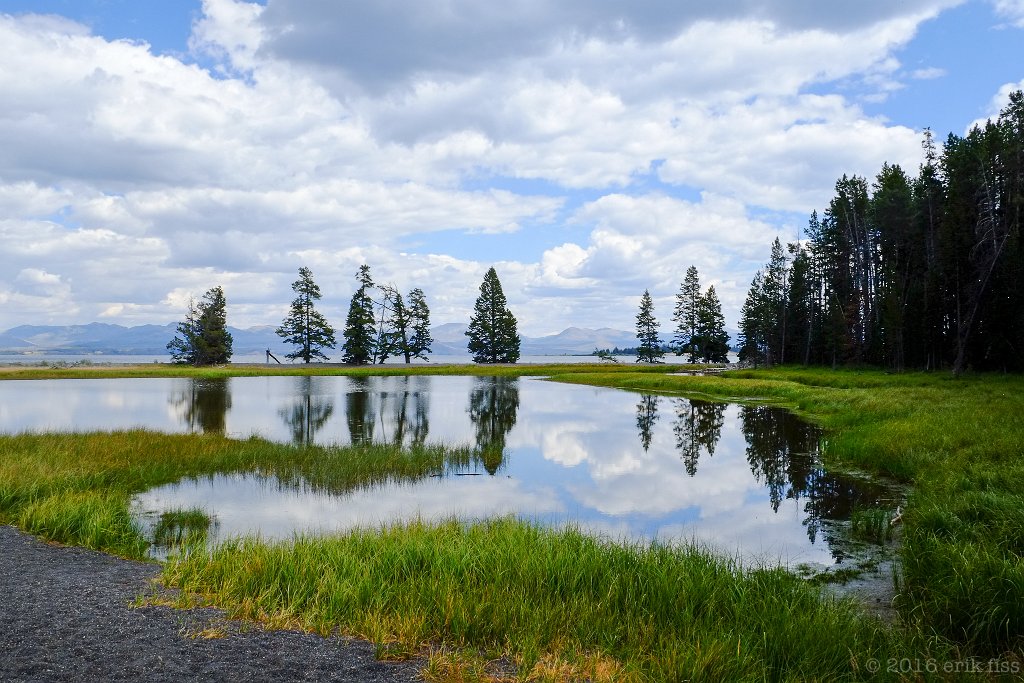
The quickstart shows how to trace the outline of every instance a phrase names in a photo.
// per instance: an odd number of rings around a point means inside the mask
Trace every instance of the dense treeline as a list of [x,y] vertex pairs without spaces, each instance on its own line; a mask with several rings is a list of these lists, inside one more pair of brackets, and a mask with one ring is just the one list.
[[996,120],[973,128],[964,138],[951,134],[939,151],[929,130],[923,135],[924,160],[914,178],[898,166],[885,164],[871,184],[865,178],[844,176],[837,182],[835,196],[821,216],[811,215],[806,238],[784,247],[776,239],[768,265],[755,276],[740,315],[741,358],[760,363],[799,363],[810,365],[868,364],[894,368],[951,369],[958,374],[965,369],[1024,371],[1024,271],[1024,246],[1021,241],[1021,214],[1024,207],[1024,93],[1016,91]]

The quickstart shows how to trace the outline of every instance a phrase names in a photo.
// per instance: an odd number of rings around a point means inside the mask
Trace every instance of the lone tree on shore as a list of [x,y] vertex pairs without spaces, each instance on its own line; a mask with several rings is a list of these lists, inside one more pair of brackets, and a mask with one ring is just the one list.
[[653,314],[653,302],[648,290],[645,290],[641,299],[640,308],[636,318],[636,336],[639,342],[637,350],[637,362],[648,362],[655,363],[660,362],[664,354],[661,348],[659,337],[659,324]]
[[468,347],[475,363],[516,363],[520,356],[520,338],[517,332],[517,321],[507,307],[507,303],[495,270],[492,266],[485,275],[466,334],[469,338]]
[[185,321],[178,323],[175,336],[166,346],[174,362],[199,366],[228,363],[232,354],[232,337],[226,326],[226,301],[222,288],[218,286],[207,291],[198,303],[191,299]]
[[333,329],[322,314],[315,310],[314,302],[321,298],[320,289],[313,279],[311,271],[303,266],[299,271],[299,279],[292,284],[292,288],[297,294],[290,307],[289,313],[276,332],[285,342],[297,346],[296,350],[285,355],[291,360],[300,358],[306,363],[310,363],[313,359],[328,360],[322,349],[328,348],[333,349],[336,343]]

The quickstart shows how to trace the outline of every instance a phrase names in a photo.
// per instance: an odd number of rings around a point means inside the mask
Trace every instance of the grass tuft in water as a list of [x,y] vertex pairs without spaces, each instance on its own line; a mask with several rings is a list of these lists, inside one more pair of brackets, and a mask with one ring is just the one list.
[[879,508],[872,508],[856,507],[852,510],[850,520],[851,534],[855,539],[879,545],[883,545],[893,539],[893,512]]
[[153,529],[153,544],[162,549],[169,550],[202,545],[206,543],[211,527],[215,524],[215,520],[201,508],[167,510],[161,513]]

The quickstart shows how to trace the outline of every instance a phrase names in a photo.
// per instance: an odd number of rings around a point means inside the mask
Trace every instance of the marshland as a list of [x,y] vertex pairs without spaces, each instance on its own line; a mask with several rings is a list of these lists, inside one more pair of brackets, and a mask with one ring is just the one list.
[[[998,660],[1004,672],[1019,669],[1024,624],[1023,509],[1020,491],[1024,379],[1012,376],[786,369],[734,370],[716,376],[684,375],[692,366],[426,366],[386,372],[333,366],[271,369],[239,366],[197,369],[157,366],[5,369],[0,383],[5,433],[0,437],[0,518],[38,536],[131,558],[161,558],[164,584],[181,589],[179,605],[219,604],[234,616],[280,627],[369,638],[384,658],[421,657],[428,680],[484,679],[488,661],[512,662],[522,680],[857,680],[929,677],[899,664]],[[830,570],[858,544],[891,548],[896,558],[882,567],[862,568],[881,575],[896,617],[884,619],[827,583],[850,573]],[[272,490],[308,498],[260,502],[269,519],[287,517],[288,505],[330,512],[306,527],[234,529],[232,481],[237,491]],[[106,423],[76,423],[71,405],[76,399]],[[119,411],[112,386],[128,383],[133,392]],[[239,481],[262,482],[263,489],[236,488]],[[31,423],[25,415],[47,414],[51,422]]]

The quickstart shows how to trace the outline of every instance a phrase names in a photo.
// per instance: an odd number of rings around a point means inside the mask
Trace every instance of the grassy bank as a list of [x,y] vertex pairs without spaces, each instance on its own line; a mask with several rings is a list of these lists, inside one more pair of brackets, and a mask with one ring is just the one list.
[[[549,532],[507,521],[475,526],[412,527],[283,545],[238,544],[209,556],[201,552],[167,568],[169,579],[246,615],[323,630],[336,628],[373,637],[388,652],[404,653],[429,643],[437,650],[430,666],[436,679],[450,678],[474,665],[467,652],[509,656],[541,677],[571,679],[593,669],[610,679],[852,679],[865,678],[867,660],[897,657],[952,659],[951,646],[966,654],[1006,657],[1019,664],[1024,645],[1024,501],[1019,485],[1024,471],[1024,378],[999,376],[952,378],[941,375],[783,369],[704,377],[668,376],[666,367],[606,366],[414,367],[418,373],[547,375],[561,381],[785,405],[825,427],[825,455],[832,466],[873,471],[915,483],[903,517],[901,609],[908,624],[895,630],[855,615],[848,604],[819,599],[814,589],[777,570],[747,572],[698,551],[609,547],[573,533]],[[0,519],[49,538],[139,557],[146,547],[126,510],[131,494],[185,477],[222,472],[261,471],[340,491],[385,478],[417,479],[474,456],[464,448],[430,448],[407,452],[384,446],[338,449],[304,448],[207,436],[128,432],[111,434],[0,436]],[[16,377],[118,376],[232,376],[267,373],[266,368],[193,369],[143,366],[139,368],[19,369]],[[351,368],[282,368],[281,373],[352,374]],[[355,371],[381,375],[380,367]]]
[[46,539],[108,551],[125,557],[142,558],[147,544],[130,518],[128,504],[133,494],[188,477],[237,472],[272,475],[286,483],[299,480],[316,489],[338,494],[384,481],[412,481],[443,471],[447,465],[465,465],[477,457],[469,449],[429,446],[407,450],[385,445],[368,445],[343,448],[301,447],[278,444],[255,438],[241,441],[210,435],[170,435],[138,430],[112,433],[0,435],[0,522],[13,523]]
[[[579,533],[542,530],[525,523],[505,520],[475,525],[410,526],[274,545],[241,542],[172,562],[165,568],[166,580],[242,616],[277,624],[363,635],[378,643],[383,656],[403,656],[431,646],[430,672],[437,681],[469,676],[489,657],[505,656],[540,680],[576,680],[592,674],[599,680],[756,680],[789,678],[839,680],[859,677],[871,658],[895,657],[908,650],[886,626],[861,616],[852,603],[820,599],[817,590],[780,569],[741,571],[730,562],[695,549],[632,548],[603,544]],[[292,447],[254,439],[239,441],[201,435],[170,435],[135,431],[97,434],[0,435],[0,519],[52,540],[101,549],[128,557],[143,557],[147,544],[127,512],[131,494],[169,482],[219,472],[265,472],[285,479],[301,477],[313,486],[340,492],[383,479],[414,480],[474,457],[468,449],[430,448],[407,451],[387,446],[348,448]]]
[[337,628],[372,639],[389,656],[411,655],[442,643],[450,655],[434,655],[430,669],[441,680],[463,676],[476,660],[506,656],[537,678],[619,680],[844,680],[866,676],[869,659],[883,661],[903,655],[893,633],[860,615],[851,603],[822,600],[812,588],[781,569],[741,571],[728,562],[695,549],[609,546],[575,531],[552,532],[505,519],[466,527],[455,522],[429,527],[417,525],[274,545],[231,543],[210,554],[195,553],[168,565],[168,581],[192,594],[206,595],[243,617],[289,623],[327,634]]
[[212,379],[230,377],[275,376],[391,376],[414,375],[500,376],[507,377],[569,375],[599,371],[603,374],[663,373],[691,369],[698,366],[676,365],[640,365],[633,363],[616,363],[592,364],[586,363],[481,365],[468,363],[352,366],[342,364],[234,365],[199,367],[161,363],[133,365],[105,364],[71,365],[16,365],[0,366],[0,379],[67,379],[157,377],[175,377]]
[[1024,377],[992,375],[955,379],[946,375],[911,373],[892,375],[880,372],[791,369],[735,371],[720,377],[579,374],[560,380],[650,391],[687,391],[720,398],[778,402],[821,424],[826,431],[825,456],[830,465],[871,471],[915,483],[903,517],[901,609],[906,619],[985,656],[1024,651],[1024,470]]

